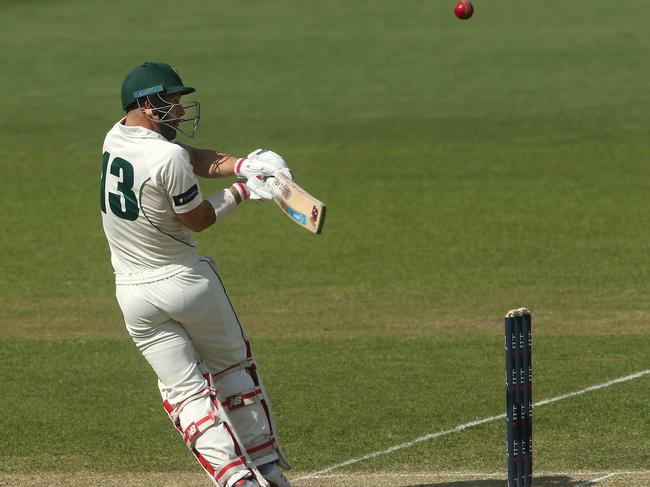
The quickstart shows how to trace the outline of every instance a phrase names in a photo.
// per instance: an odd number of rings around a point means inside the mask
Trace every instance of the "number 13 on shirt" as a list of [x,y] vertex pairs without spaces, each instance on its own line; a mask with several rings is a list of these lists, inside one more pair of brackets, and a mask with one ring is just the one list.
[[[117,187],[117,193],[109,192],[108,197],[109,206],[112,213],[119,218],[127,220],[134,221],[138,218],[139,210],[138,200],[133,190],[134,178],[134,170],[131,163],[119,157],[115,157],[110,164],[110,174],[118,178]],[[100,205],[102,213],[107,213],[106,204],[106,180],[110,157],[109,152],[104,152],[103,157],[101,178],[100,185]]]

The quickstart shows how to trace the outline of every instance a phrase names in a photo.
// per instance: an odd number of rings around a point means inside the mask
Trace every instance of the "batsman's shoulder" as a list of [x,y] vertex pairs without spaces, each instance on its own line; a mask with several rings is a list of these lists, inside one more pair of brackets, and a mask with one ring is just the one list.
[[182,146],[176,143],[162,140],[154,140],[153,144],[150,148],[153,156],[157,159],[164,163],[172,163],[178,161],[184,162],[185,161],[189,162],[190,157],[186,149]]
[[171,144],[176,146],[176,147],[181,149],[191,156],[192,153],[195,149],[191,146],[180,141],[176,140],[172,142],[171,143]]
[[155,145],[150,146],[148,157],[150,170],[155,180],[161,179],[162,180],[168,179],[171,175],[191,171],[190,159],[188,153],[180,146],[174,143],[163,141],[155,141]]
[[189,146],[182,145],[176,142],[169,142],[169,148],[170,154],[177,158],[181,158],[189,161],[190,157]]

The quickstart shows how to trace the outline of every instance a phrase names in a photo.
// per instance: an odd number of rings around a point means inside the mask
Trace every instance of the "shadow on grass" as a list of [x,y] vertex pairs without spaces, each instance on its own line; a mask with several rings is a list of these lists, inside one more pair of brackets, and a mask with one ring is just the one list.
[[[405,487],[507,487],[507,480],[483,479],[481,480],[471,480],[457,481],[438,483],[416,484],[402,486]],[[545,476],[539,477],[535,476],[533,482],[535,487],[574,487],[583,483],[583,480],[573,480],[566,476]]]

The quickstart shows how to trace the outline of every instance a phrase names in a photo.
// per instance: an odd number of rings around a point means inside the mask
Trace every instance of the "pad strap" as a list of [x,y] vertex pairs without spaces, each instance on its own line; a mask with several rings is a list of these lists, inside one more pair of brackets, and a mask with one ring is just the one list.
[[[176,406],[174,406],[167,400],[163,400],[163,406],[173,422],[176,423],[178,422],[179,415],[185,405],[191,401],[202,396],[213,395],[212,387],[208,387],[197,393],[192,395],[185,399],[180,403]],[[209,385],[210,383],[209,379],[208,381]]]
[[247,448],[247,452],[251,458],[257,462],[260,458],[265,456],[270,455],[276,452],[277,444],[275,437],[271,436],[270,439],[258,445],[250,446],[252,447]]
[[231,479],[236,473],[244,470],[248,471],[246,464],[246,458],[242,456],[241,457],[230,459],[225,462],[220,468],[214,471],[214,478],[217,482],[219,486],[225,487],[227,481]]
[[259,388],[255,388],[255,389],[245,393],[244,392],[235,394],[227,397],[223,400],[223,406],[230,411],[234,410],[260,402],[259,396],[262,396],[262,390]]
[[183,434],[183,440],[188,448],[192,449],[197,438],[209,428],[215,425],[218,421],[216,411],[210,411],[208,414],[199,420],[188,425]]
[[248,359],[238,363],[230,366],[216,373],[212,374],[213,383],[219,380],[220,378],[236,371],[249,368],[251,364]]

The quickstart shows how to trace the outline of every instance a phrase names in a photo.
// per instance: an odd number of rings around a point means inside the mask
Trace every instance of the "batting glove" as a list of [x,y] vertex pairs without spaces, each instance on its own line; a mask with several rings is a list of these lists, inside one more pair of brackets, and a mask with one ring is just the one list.
[[273,195],[270,187],[268,183],[263,180],[260,176],[254,176],[246,181],[245,185],[248,190],[250,194],[250,200],[260,202],[267,202],[273,200]]
[[280,169],[288,169],[286,163],[282,157],[275,152],[263,149],[257,149],[249,154],[246,159],[239,159],[235,166],[235,175],[241,178],[250,179],[254,176],[261,176],[265,178],[273,175],[274,172]]

